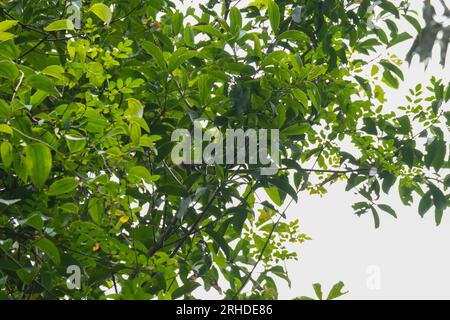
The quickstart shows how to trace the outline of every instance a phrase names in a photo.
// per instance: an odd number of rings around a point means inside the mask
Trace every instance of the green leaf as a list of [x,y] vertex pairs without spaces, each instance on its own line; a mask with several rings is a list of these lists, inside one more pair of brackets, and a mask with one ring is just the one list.
[[389,43],[389,39],[386,33],[383,29],[379,28],[375,28],[377,29],[373,30],[378,37],[383,43],[383,44],[387,44]]
[[88,211],[91,218],[96,224],[100,224],[105,210],[103,201],[99,199],[95,198],[94,198],[89,201],[88,206]]
[[450,174],[448,174],[444,179],[444,185],[446,188],[450,188]]
[[138,118],[142,118],[144,114],[144,107],[140,101],[136,99],[132,98],[130,98],[127,100],[128,106],[128,108],[126,112],[125,111],[125,116],[130,116]]
[[279,192],[278,188],[272,187],[268,187],[270,188],[265,188],[265,190],[270,199],[278,206],[282,206],[283,205],[283,201],[279,193]]
[[174,34],[177,35],[179,34],[183,26],[184,15],[180,12],[176,12],[172,17],[172,26]]
[[32,87],[52,94],[58,94],[58,92],[55,86],[55,83],[47,77],[42,75],[35,74],[35,75],[30,76],[27,80],[28,84]]
[[112,19],[112,12],[110,8],[104,4],[102,3],[95,3],[94,6],[93,4],[89,10],[91,12],[92,12],[99,18],[107,25],[109,25]]
[[234,34],[240,31],[242,27],[242,16],[239,9],[235,6],[234,5],[230,11],[230,28],[232,33]]
[[176,299],[182,297],[183,295],[187,295],[192,293],[194,290],[200,286],[200,284],[196,282],[187,282],[187,283],[180,287],[175,290],[172,294],[172,299]]
[[313,286],[313,288],[318,299],[321,300],[323,299],[323,295],[322,288],[320,283],[314,283]]
[[400,127],[398,130],[399,133],[404,135],[408,135],[411,133],[412,129],[410,118],[406,115],[397,119],[400,125]]
[[436,138],[431,144],[426,147],[427,153],[425,157],[425,164],[429,169],[429,167],[433,167],[437,173],[442,167],[443,167],[445,163],[446,149],[446,143],[445,141],[438,138]]
[[282,134],[289,137],[290,136],[295,136],[304,134],[310,131],[311,129],[311,125],[308,123],[300,123],[291,126],[287,128],[282,130]]
[[79,208],[75,203],[66,203],[62,205],[59,208],[64,211],[69,213],[76,214],[78,213],[80,209]]
[[213,37],[220,38],[218,39],[223,39],[224,37],[224,35],[218,30],[212,26],[210,25],[195,25],[197,26],[193,26],[192,29],[195,30],[205,33]]
[[0,32],[0,42],[3,41],[5,41],[10,40],[15,38],[15,35],[11,33],[5,32]]
[[376,121],[372,118],[369,118],[367,117],[363,119],[363,122],[365,126],[361,129],[365,132],[371,135],[377,135],[378,132],[377,127]]
[[435,217],[436,225],[439,226],[441,224],[444,212],[444,211],[437,208],[435,210]]
[[419,215],[423,218],[425,215],[430,209],[433,203],[432,199],[432,195],[431,191],[429,191],[423,196],[422,197],[420,201],[418,211],[419,209]]
[[49,93],[41,90],[37,90],[32,96],[30,100],[30,104],[33,106],[39,105],[41,103],[49,96]]
[[346,188],[346,191],[349,191],[360,184],[361,183],[367,180],[367,177],[363,175],[352,174],[348,180]]
[[382,210],[393,216],[394,218],[398,218],[397,217],[395,210],[390,207],[389,205],[383,204],[379,204],[378,207]]
[[173,53],[169,60],[169,64],[168,71],[171,72],[178,68],[180,66],[185,62],[190,59],[198,56],[198,53],[193,51],[189,51],[184,48],[180,48]]
[[307,94],[303,91],[297,88],[294,88],[293,90],[293,94],[296,99],[305,107],[308,107],[309,103],[308,104],[308,100],[309,102]]
[[402,70],[397,66],[390,62],[386,60],[384,60],[379,63],[384,67],[384,68],[391,71],[397,75],[401,80],[404,80],[404,76]]
[[413,201],[412,192],[414,190],[405,183],[405,179],[402,179],[399,184],[399,188],[398,189],[401,201],[406,206],[410,206]]
[[12,129],[9,125],[1,124],[0,125],[0,133],[5,133],[9,135],[13,135],[13,131]]
[[355,78],[364,90],[369,98],[373,97],[372,88],[368,80],[359,76],[355,75]]
[[13,147],[8,141],[4,141],[0,146],[0,153],[3,164],[6,169],[10,168],[14,160]]
[[16,79],[19,75],[19,71],[16,65],[12,62],[7,60],[2,60],[4,61],[0,61],[0,77],[3,77],[12,80]]
[[195,36],[192,28],[189,22],[185,27],[183,31],[183,37],[186,45],[190,47],[193,47],[195,44]]
[[380,226],[380,220],[379,215],[375,208],[372,206],[371,205],[372,216],[373,214],[375,228],[378,229]]
[[307,90],[307,94],[312,104],[316,110],[316,111],[320,111],[321,109],[321,99],[320,94],[316,86],[311,84]]
[[64,136],[65,139],[68,147],[71,153],[76,153],[82,151],[85,147],[87,142],[85,137],[81,136],[78,132],[74,131],[70,132]]
[[398,9],[394,4],[387,0],[383,0],[379,5],[381,8],[388,12],[392,14],[397,18],[401,17],[400,16],[400,13]]
[[275,34],[277,34],[279,28],[281,16],[280,15],[280,10],[278,6],[275,2],[274,0],[268,0],[268,11],[270,23],[272,29]]
[[143,180],[147,183],[151,183],[157,181],[159,178],[159,176],[153,175],[151,175],[149,171],[145,167],[141,166],[137,166],[133,167],[128,170],[129,180],[134,183],[138,183],[142,181]]
[[296,191],[290,184],[288,179],[287,178],[283,179],[281,177],[277,177],[270,180],[270,183],[274,185],[280,190],[281,190],[287,194],[293,199],[297,202],[298,200],[298,196]]
[[48,193],[49,196],[57,196],[69,193],[76,189],[79,185],[79,181],[74,178],[70,177],[68,178],[63,178],[59,180],[54,182],[50,187]]
[[404,17],[416,30],[419,34],[422,30],[422,28],[420,23],[415,17],[408,15],[404,15]]
[[405,145],[401,150],[401,154],[403,162],[411,168],[413,168],[415,163],[416,163],[415,151],[416,151],[414,147],[410,145]]
[[71,20],[65,19],[61,19],[63,20],[58,20],[51,23],[46,27],[43,29],[48,32],[54,31],[69,30],[74,30],[75,28]]
[[445,102],[448,102],[450,99],[450,86],[449,84],[446,90],[445,95],[444,99],[445,97]]
[[385,70],[383,74],[383,82],[387,84],[390,87],[394,89],[398,89],[400,84],[398,79],[393,76],[389,70]]
[[65,71],[63,67],[58,65],[52,65],[48,66],[40,72],[43,74],[51,76],[59,80],[65,80],[65,78],[63,74]]
[[5,20],[0,22],[0,32],[2,32],[6,31],[15,26],[19,23],[18,22],[17,20]]
[[394,37],[391,41],[388,46],[388,48],[392,47],[398,44],[407,40],[411,39],[412,37],[411,35],[405,32],[400,34],[399,34]]
[[209,95],[211,88],[209,84],[209,79],[208,75],[201,75],[198,80],[198,85],[200,101],[201,104],[204,105],[208,103],[210,95]]
[[42,251],[47,254],[50,259],[57,265],[59,265],[61,261],[60,256],[59,250],[58,249],[52,241],[46,238],[42,238],[35,242],[34,241],[34,246],[38,248]]
[[40,269],[31,267],[27,267],[17,270],[16,269],[16,273],[20,279],[20,280],[26,284],[30,284],[36,276]]
[[291,30],[284,32],[277,37],[278,40],[282,40],[286,39],[295,42],[295,41],[304,42],[308,42],[309,40],[309,38],[304,32],[296,30]]
[[23,220],[19,221],[19,224],[22,225],[29,226],[37,230],[42,230],[44,226],[44,222],[39,214],[35,214]]
[[333,300],[342,296],[348,293],[348,291],[343,291],[344,286],[345,286],[343,282],[339,282],[333,286],[328,295],[327,300]]
[[166,65],[162,50],[150,41],[143,41],[141,45],[143,49],[155,59],[157,63],[161,68],[165,70],[167,68]]
[[247,213],[245,209],[244,209],[235,213],[232,219],[231,220],[234,228],[237,233],[239,234],[241,233],[245,223],[247,219]]
[[375,49],[373,48],[379,46],[382,44],[378,41],[379,40],[375,38],[371,38],[364,41],[359,44],[359,47],[364,50],[370,50],[374,51]]
[[214,241],[214,245],[218,248],[220,247],[225,255],[225,256],[228,260],[230,256],[231,249],[229,245],[222,235],[212,230],[209,230],[205,232],[209,234]]
[[382,189],[384,193],[389,194],[389,192],[392,187],[395,183],[396,179],[395,175],[392,174],[388,172],[385,172],[381,174],[381,176],[383,179],[382,185]]
[[291,282],[287,274],[282,266],[275,266],[268,270],[269,271],[287,282],[289,286],[291,286]]
[[255,74],[255,70],[253,66],[241,63],[230,62],[226,62],[223,66],[228,72],[237,74],[241,75],[243,74],[247,75],[251,75]]
[[443,211],[447,208],[447,200],[443,192],[433,184],[430,184],[430,190],[432,194],[433,198],[433,202],[435,206],[438,210]]
[[52,156],[49,148],[45,145],[41,143],[35,143],[25,147],[25,166],[28,174],[33,184],[40,188],[43,187],[50,173],[52,166]]

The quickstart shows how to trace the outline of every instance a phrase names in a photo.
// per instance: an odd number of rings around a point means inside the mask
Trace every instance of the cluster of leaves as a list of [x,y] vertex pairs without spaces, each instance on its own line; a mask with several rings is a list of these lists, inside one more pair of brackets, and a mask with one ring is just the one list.
[[[283,262],[297,258],[297,250],[291,247],[310,239],[300,231],[298,221],[286,222],[285,212],[301,191],[323,194],[328,183],[346,179],[347,190],[356,189],[367,201],[354,205],[359,215],[370,210],[379,226],[378,208],[395,216],[395,210],[378,202],[381,190],[387,193],[398,182],[399,195],[405,204],[411,204],[414,191],[423,197],[419,209],[423,215],[433,206],[439,223],[450,199],[443,193],[449,186],[450,178],[441,176],[449,164],[444,130],[448,130],[449,114],[443,108],[450,98],[450,87],[435,79],[428,88],[417,87],[410,95],[410,105],[385,113],[382,82],[396,88],[403,75],[395,59],[372,61],[371,77],[363,77],[368,55],[381,46],[390,47],[408,38],[395,28],[396,19],[415,20],[404,7],[385,0],[378,6],[392,34],[368,27],[370,1],[257,0],[239,9],[228,1],[214,1],[181,11],[169,0],[81,1],[81,29],[70,18],[67,1],[40,0],[32,1],[3,1],[0,14],[0,127],[1,148],[0,181],[0,299],[51,299],[64,298],[169,299],[193,297],[196,288],[215,289],[226,298],[277,299],[276,276],[289,281]],[[172,148],[171,133],[177,129],[193,130],[193,121],[202,119],[208,128],[279,129],[281,159],[282,166],[275,176],[261,176],[256,165],[176,165],[169,159]],[[80,290],[71,290],[66,286],[67,267],[75,265],[82,269]],[[260,192],[267,192],[268,201],[257,200]],[[424,127],[418,134],[412,130],[419,125]],[[422,144],[418,137],[428,137]]]
[[[347,291],[343,291],[344,286],[343,282],[338,282],[333,286],[328,294],[325,299],[323,293],[322,288],[322,284],[318,283],[313,284],[314,293],[315,293],[317,300],[334,300],[343,296],[349,292]],[[295,300],[316,300],[315,298],[304,296],[300,297]]]

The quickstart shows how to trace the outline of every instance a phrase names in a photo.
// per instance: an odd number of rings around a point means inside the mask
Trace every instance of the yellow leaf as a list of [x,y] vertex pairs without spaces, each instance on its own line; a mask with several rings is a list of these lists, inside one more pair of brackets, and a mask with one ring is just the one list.
[[112,12],[110,8],[104,4],[102,3],[96,3],[88,10],[92,12],[99,18],[108,26],[112,19]]
[[93,247],[92,250],[95,252],[99,251],[101,247],[100,243],[96,242]]
[[13,135],[13,131],[11,127],[5,124],[0,124],[0,133],[5,133],[9,135]]
[[0,22],[0,32],[3,32],[17,25],[18,23],[18,21],[14,20],[5,20]]
[[15,38],[15,35],[7,32],[0,32],[0,41],[4,41],[9,40]]
[[120,219],[120,222],[123,224],[127,223],[129,220],[129,216],[124,215],[124,217],[123,215]]

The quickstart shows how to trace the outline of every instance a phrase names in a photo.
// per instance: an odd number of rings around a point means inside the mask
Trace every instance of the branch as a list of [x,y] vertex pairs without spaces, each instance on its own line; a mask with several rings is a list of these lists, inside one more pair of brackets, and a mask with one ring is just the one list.
[[24,73],[21,71],[20,70],[21,75],[18,83],[14,90],[13,95],[11,101],[10,105],[11,103],[11,106],[16,96],[17,92],[19,89],[23,81],[24,77]]
[[[32,280],[31,282],[33,282],[43,289],[45,292],[51,296],[53,296],[53,298],[58,299],[58,297],[53,293],[44,285],[36,279],[36,275]],[[24,268],[19,261],[18,261],[12,256],[7,252],[4,250],[3,250],[6,256],[15,264],[20,268],[22,269]]]
[[111,25],[119,21],[122,21],[128,17],[134,12],[144,5],[144,1],[140,1],[140,3],[136,6],[133,8],[127,13],[122,17],[117,18],[112,20],[109,25]]
[[22,59],[27,55],[32,52],[44,42],[48,39],[50,35],[48,34],[43,38],[31,48],[24,53],[20,56],[19,56],[18,60],[20,60]]
[[241,286],[235,294],[234,293],[233,299],[236,299],[239,294],[240,294],[251,278],[254,272],[259,264],[262,260],[264,255],[264,253],[269,243],[271,238],[277,227],[280,221],[281,221],[282,215],[280,215],[280,216],[276,222],[274,223],[266,241],[263,248],[262,249],[257,261],[254,265],[250,272],[248,273]]
[[12,129],[20,134],[25,137],[33,141],[41,143],[45,145],[52,150],[59,154],[63,154],[60,152],[55,148],[46,142],[42,140],[32,137],[26,134],[20,130],[14,127],[12,127]]
[[11,19],[14,20],[18,21],[18,24],[25,29],[39,33],[43,35],[46,35],[47,33],[39,29],[37,29],[29,25],[23,23],[9,13],[6,9],[2,8],[0,8],[0,12],[1,12]]
[[[197,234],[206,229],[221,221],[223,219],[229,217],[226,215],[222,215],[221,217],[217,219],[212,221],[201,227],[191,231],[188,231],[185,235],[185,237],[189,237],[189,236]],[[248,199],[253,192],[256,185],[257,184],[254,184],[243,200],[241,204],[238,206],[242,207],[248,203]],[[165,244],[162,248],[171,246],[181,241],[183,241],[184,237],[183,238],[175,240],[169,243]]]
[[187,240],[192,232],[198,225],[202,220],[205,215],[213,203],[217,194],[222,187],[223,187],[224,183],[222,183],[215,191],[203,210],[203,211],[198,218],[191,227],[187,234],[181,239],[179,244],[177,246],[172,252],[170,256],[172,258],[183,245]]

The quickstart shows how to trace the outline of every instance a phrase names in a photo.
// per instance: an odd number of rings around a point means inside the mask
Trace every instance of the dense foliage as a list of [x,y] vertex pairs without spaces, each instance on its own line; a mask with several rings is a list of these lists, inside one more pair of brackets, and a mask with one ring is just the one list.
[[[398,88],[403,76],[397,57],[372,58],[375,51],[397,45],[413,36],[399,30],[396,24],[402,18],[421,32],[416,13],[408,11],[407,2],[383,1],[376,6],[377,27],[371,27],[373,16],[369,1],[256,0],[247,5],[239,2],[214,0],[188,8],[167,0],[79,1],[80,12],[68,0],[1,1],[0,16],[0,299],[105,299],[192,298],[197,287],[216,290],[226,298],[276,299],[277,295],[276,277],[290,281],[283,262],[297,258],[298,245],[310,238],[302,233],[298,220],[286,220],[285,212],[301,192],[324,195],[328,184],[341,180],[363,200],[353,206],[358,215],[370,214],[379,228],[381,212],[396,217],[395,210],[381,201],[381,194],[397,192],[405,206],[417,201],[421,216],[432,210],[438,225],[448,205],[449,165],[446,136],[448,132],[450,87],[436,78],[411,90],[407,105],[394,108],[385,102],[384,87]],[[175,129],[193,129],[193,121],[201,118],[207,128],[253,128],[280,129],[280,147],[282,162],[280,171],[274,176],[261,176],[256,165],[175,165],[169,156],[174,146],[170,136]],[[75,265],[81,267],[81,289],[67,287],[68,270]],[[341,283],[330,292],[330,298],[341,295]]]

